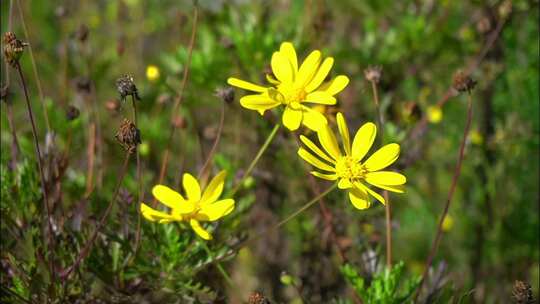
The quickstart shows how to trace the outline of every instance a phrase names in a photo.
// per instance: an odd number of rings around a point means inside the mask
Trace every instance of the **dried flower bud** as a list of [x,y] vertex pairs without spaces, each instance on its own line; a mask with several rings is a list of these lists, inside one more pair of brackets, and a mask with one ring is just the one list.
[[124,76],[116,80],[116,83],[117,89],[120,95],[122,100],[123,100],[129,95],[138,100],[140,100],[138,93],[137,87],[135,86],[133,77],[129,75],[124,75]]
[[120,108],[120,104],[118,100],[114,99],[109,99],[111,100],[106,101],[105,106],[107,110],[114,113],[114,114],[118,113],[118,112]]
[[24,47],[28,45],[28,44],[16,38],[15,34],[11,32],[6,32],[3,37],[4,41],[4,56],[7,63],[11,66],[15,68],[16,67],[21,56],[24,50]]
[[453,88],[460,92],[468,92],[472,90],[475,87],[476,83],[470,76],[465,73],[461,71],[459,71],[454,75],[453,80]]
[[75,33],[75,38],[81,42],[85,42],[87,39],[89,35],[89,28],[85,24],[81,24]]
[[512,294],[516,304],[531,304],[535,302],[534,299],[531,286],[528,283],[521,281],[516,280],[513,289]]
[[230,104],[231,103],[234,101],[235,95],[234,89],[230,87],[225,87],[227,88],[220,88],[216,89],[215,96],[219,97],[220,98],[225,102]]
[[252,292],[248,299],[248,304],[270,304],[270,301],[259,292]]
[[133,153],[137,150],[137,145],[141,143],[140,132],[136,127],[134,123],[127,119],[124,119],[115,137],[117,140],[124,148],[128,153]]
[[172,124],[175,128],[184,129],[187,127],[187,124],[185,120],[182,116],[177,116],[173,119]]
[[377,83],[379,82],[382,74],[382,67],[380,66],[369,66],[368,68],[364,70],[364,74],[367,81]]
[[67,120],[72,121],[78,118],[80,114],[80,112],[78,108],[72,105],[69,105],[66,110],[66,116]]
[[74,81],[76,89],[79,93],[90,93],[92,85],[92,83],[90,79],[88,77],[84,76],[80,76],[76,78],[75,79]]

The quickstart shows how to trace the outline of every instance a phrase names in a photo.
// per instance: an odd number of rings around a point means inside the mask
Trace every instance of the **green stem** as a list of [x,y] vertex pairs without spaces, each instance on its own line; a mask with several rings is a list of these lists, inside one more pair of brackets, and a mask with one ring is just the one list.
[[241,179],[232,191],[229,197],[233,197],[236,192],[237,192],[244,182],[250,175],[255,166],[272,141],[275,136],[281,125],[281,124],[277,123],[274,127],[264,143],[260,149],[255,157],[250,164],[248,168]]
[[[220,262],[216,263],[216,266],[221,274],[224,278],[227,283],[231,288],[235,289],[234,283],[231,278],[226,271],[222,266]],[[203,242],[199,242],[203,245],[202,246],[210,258],[213,259],[213,256],[211,251],[205,241],[201,241]]]

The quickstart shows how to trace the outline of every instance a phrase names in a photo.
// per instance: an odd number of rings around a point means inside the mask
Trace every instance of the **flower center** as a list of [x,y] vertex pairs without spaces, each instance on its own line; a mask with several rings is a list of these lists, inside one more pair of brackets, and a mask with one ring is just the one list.
[[299,88],[293,87],[289,85],[285,85],[281,84],[283,85],[278,86],[278,90],[280,94],[281,94],[283,98],[281,101],[283,104],[288,105],[294,103],[299,103],[305,100],[307,94],[304,88],[302,87]]
[[341,156],[337,161],[335,167],[337,175],[341,178],[354,179],[358,179],[363,178],[367,171],[361,163],[356,158],[349,156]]

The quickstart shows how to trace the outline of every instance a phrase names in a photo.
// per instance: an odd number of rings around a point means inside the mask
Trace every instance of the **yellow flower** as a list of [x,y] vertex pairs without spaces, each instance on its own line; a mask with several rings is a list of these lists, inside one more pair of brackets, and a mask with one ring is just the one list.
[[234,199],[228,199],[218,200],[223,190],[226,172],[222,171],[212,179],[204,191],[202,191],[199,182],[190,174],[186,172],[183,176],[183,185],[187,198],[185,198],[179,193],[163,185],[157,185],[151,190],[155,198],[171,210],[167,213],[156,210],[141,202],[141,213],[148,221],[156,221],[160,223],[167,223],[175,221],[184,221],[189,222],[193,230],[202,238],[206,240],[212,239],[211,234],[202,227],[200,221],[215,221],[227,215],[233,211],[235,203]]
[[160,76],[160,72],[158,67],[154,65],[149,65],[148,67],[147,65],[146,73],[147,79],[152,82],[157,80]]
[[340,150],[337,140],[328,125],[317,132],[322,149],[305,136],[300,136],[301,141],[309,150],[300,147],[298,153],[304,160],[323,172],[315,171],[310,172],[315,176],[327,180],[339,180],[338,185],[339,189],[347,189],[351,203],[358,209],[367,209],[371,204],[369,194],[385,205],[385,200],[381,195],[367,187],[364,182],[385,190],[400,193],[404,192],[402,185],[406,184],[406,177],[402,174],[390,171],[381,171],[396,161],[400,152],[400,146],[395,143],[388,144],[378,150],[366,160],[362,161],[372,146],[376,136],[376,126],[372,123],[366,123],[358,130],[351,145],[348,128],[343,115],[339,112],[336,117],[339,131],[342,140],[344,153]]
[[483,137],[481,133],[478,130],[474,129],[469,132],[469,137],[472,144],[477,145],[481,145],[483,142]]
[[442,119],[443,115],[443,113],[440,107],[438,106],[430,106],[429,108],[428,106],[427,113],[428,121],[435,124],[439,123]]
[[454,221],[452,216],[448,214],[444,219],[442,225],[442,230],[445,232],[447,232],[451,230],[454,224]]
[[227,80],[228,84],[257,93],[241,97],[240,104],[245,108],[258,111],[262,116],[265,111],[281,105],[285,106],[282,118],[283,124],[290,130],[297,130],[301,123],[315,131],[328,123],[323,114],[305,105],[307,103],[326,105],[334,105],[336,101],[335,95],[340,92],[347,86],[349,80],[345,75],[340,75],[329,81],[324,82],[333,65],[334,60],[331,56],[323,60],[320,50],[311,52],[299,67],[295,50],[291,42],[283,42],[280,47],[279,51],[274,52],[271,59],[271,66],[273,74],[266,77],[271,86],[267,87],[262,86],[232,77]]

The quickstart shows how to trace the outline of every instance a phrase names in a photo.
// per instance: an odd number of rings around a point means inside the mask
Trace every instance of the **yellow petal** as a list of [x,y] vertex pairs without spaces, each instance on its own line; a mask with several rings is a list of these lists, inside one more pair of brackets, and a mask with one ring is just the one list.
[[150,207],[144,203],[141,203],[140,208],[141,213],[143,217],[152,222],[162,220],[160,219],[181,220],[180,216],[175,217],[169,214],[159,211],[156,210]]
[[289,61],[293,70],[294,74],[296,74],[298,70],[298,65],[297,56],[293,44],[289,42],[283,42],[280,47],[280,51]]
[[231,77],[226,80],[229,85],[244,89],[249,91],[258,92],[265,92],[267,88],[264,87],[256,84],[232,77]]
[[403,185],[392,186],[379,184],[371,183],[370,184],[381,189],[386,190],[391,192],[400,193],[404,193],[405,191],[405,186]]
[[315,50],[309,54],[300,67],[298,74],[295,80],[295,84],[301,87],[305,87],[314,76],[318,68],[321,58],[321,51]]
[[282,116],[282,121],[285,127],[292,131],[298,129],[302,121],[303,114],[301,110],[295,110],[290,107],[286,107],[286,108]]
[[256,110],[262,115],[265,111],[280,105],[280,102],[272,99],[266,94],[261,94],[249,95],[243,96],[240,100],[240,104],[245,108],[252,110]]
[[342,113],[337,113],[336,119],[337,118],[338,129],[342,138],[345,153],[348,155],[351,155],[351,147],[349,133],[348,127],[345,119]]
[[203,193],[201,200],[201,204],[209,204],[214,202],[218,199],[222,192],[224,187],[224,182],[227,172],[224,170],[220,172],[210,181]]
[[325,152],[320,149],[309,139],[305,136],[304,135],[300,135],[300,140],[313,152],[318,156],[323,159],[329,162],[334,164],[335,162],[335,160],[331,159]]
[[338,183],[338,188],[341,189],[348,189],[352,187],[353,186],[351,182],[348,178],[341,178]]
[[389,171],[378,171],[376,172],[370,172],[365,175],[365,179],[368,183],[376,185],[384,185],[393,186],[402,185],[406,183],[406,177],[400,173]]
[[326,174],[315,171],[313,171],[309,172],[313,175],[322,179],[328,180],[332,181],[337,179],[337,175],[335,174]]
[[303,112],[303,118],[302,123],[308,128],[316,132],[317,132],[322,128],[326,126],[327,126],[327,121],[325,116],[321,113],[308,107],[304,106],[302,106]]
[[363,210],[369,208],[371,204],[369,200],[369,197],[366,191],[362,189],[356,188],[351,188],[349,191],[349,198],[354,207],[360,210]]
[[200,211],[196,214],[196,219],[200,221],[214,221],[231,213],[234,209],[235,201],[232,199],[225,199],[213,203],[202,206]]
[[306,150],[302,148],[299,148],[298,153],[299,156],[307,162],[317,168],[326,171],[333,172],[335,171],[333,167],[323,162],[319,159],[310,153]]
[[309,93],[305,98],[304,102],[320,104],[328,105],[332,105],[336,104],[336,98],[324,91],[314,91],[316,92]]
[[400,145],[393,143],[384,146],[375,152],[372,156],[368,158],[364,164],[368,171],[377,171],[385,168],[389,166],[396,161],[399,155],[400,151]]
[[333,57],[329,57],[324,60],[313,78],[305,88],[306,92],[311,92],[317,89],[325,79],[329,73],[333,65],[334,61]]
[[203,228],[202,227],[198,221],[194,219],[190,219],[190,224],[192,228],[199,236],[205,240],[211,240],[212,238],[211,234]]
[[385,204],[385,200],[381,195],[376,192],[372,190],[368,187],[359,182],[355,182],[354,185],[357,188],[366,192],[372,196],[376,199],[383,204]]
[[319,90],[323,90],[330,94],[331,95],[335,95],[340,92],[348,85],[349,81],[348,77],[343,75],[340,75],[335,78],[329,82],[320,87]]
[[374,141],[376,137],[376,125],[372,123],[367,123],[362,125],[355,135],[353,142],[352,149],[352,155],[359,160],[362,160],[372,146]]
[[163,204],[170,208],[178,208],[185,199],[183,198],[181,194],[164,185],[157,185],[152,188],[152,193],[155,198]]
[[341,153],[339,149],[337,141],[329,126],[327,125],[326,125],[320,129],[317,133],[319,141],[325,150],[332,158],[337,160],[341,155]]
[[276,86],[280,84],[280,83],[281,82],[276,79],[275,79],[273,75],[266,74],[266,80],[270,83]]
[[271,64],[272,70],[277,79],[282,82],[287,83],[292,83],[293,77],[293,73],[291,65],[288,59],[280,52],[274,52],[271,59]]
[[186,192],[189,201],[196,202],[200,201],[201,197],[201,191],[200,186],[197,180],[191,174],[187,173],[186,172],[183,176],[183,186]]

